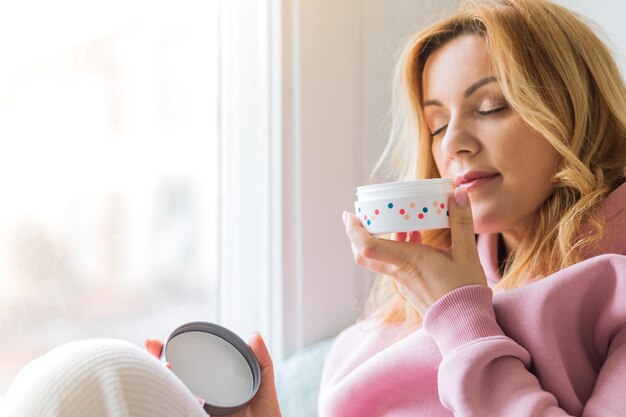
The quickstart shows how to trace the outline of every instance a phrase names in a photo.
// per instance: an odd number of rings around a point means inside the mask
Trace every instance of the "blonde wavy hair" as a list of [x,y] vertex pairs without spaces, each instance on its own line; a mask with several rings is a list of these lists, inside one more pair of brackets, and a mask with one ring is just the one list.
[[[528,234],[521,241],[497,286],[503,290],[515,288],[531,279],[544,277],[582,260],[601,238],[604,231],[602,219],[594,217],[594,211],[609,193],[623,183],[626,176],[626,89],[617,65],[608,49],[581,17],[558,5],[542,0],[485,0],[463,2],[453,15],[426,28],[411,39],[401,55],[395,70],[392,114],[393,118],[390,139],[374,171],[379,172],[387,167],[390,179],[397,180],[440,177],[431,153],[431,136],[424,120],[421,85],[423,67],[430,54],[447,42],[461,35],[471,34],[485,38],[492,63],[505,97],[511,108],[518,112],[527,124],[545,137],[560,155],[561,161],[553,180],[557,190],[541,207]],[[365,312],[386,322],[420,323],[420,318],[398,292],[391,279],[383,277],[376,282]],[[423,243],[446,249],[450,243],[449,229],[423,232]]]

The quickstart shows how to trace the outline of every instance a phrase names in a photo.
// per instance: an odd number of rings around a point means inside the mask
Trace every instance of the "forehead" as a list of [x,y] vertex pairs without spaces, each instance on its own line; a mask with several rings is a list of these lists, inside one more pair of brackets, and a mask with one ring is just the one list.
[[448,42],[431,54],[426,61],[423,73],[422,84],[424,99],[443,98],[448,94],[462,92],[472,83],[487,76],[495,75],[490,63],[486,43],[483,38],[473,35],[463,35]]

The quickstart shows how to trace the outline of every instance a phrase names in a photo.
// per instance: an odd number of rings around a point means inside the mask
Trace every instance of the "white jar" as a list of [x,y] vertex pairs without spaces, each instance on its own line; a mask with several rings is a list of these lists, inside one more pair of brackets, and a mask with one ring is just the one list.
[[453,190],[451,178],[438,178],[421,180],[376,184],[357,187],[357,200],[355,204],[355,213],[367,231],[372,234],[384,234],[388,233],[445,228],[449,228],[448,205],[448,199]]

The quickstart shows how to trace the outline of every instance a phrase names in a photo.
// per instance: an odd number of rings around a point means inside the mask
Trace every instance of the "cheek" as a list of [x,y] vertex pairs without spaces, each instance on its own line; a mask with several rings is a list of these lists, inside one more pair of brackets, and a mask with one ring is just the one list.
[[547,142],[544,138],[529,130],[524,140],[516,144],[524,143],[524,147],[516,146],[511,146],[516,151],[507,155],[506,163],[502,165],[503,173],[507,187],[513,196],[507,204],[507,210],[514,217],[528,217],[537,211],[553,193],[555,187],[553,180],[560,159],[558,153]]
[[529,193],[532,198],[541,204],[554,192],[555,186],[553,179],[557,170],[559,158],[554,149],[544,149],[543,154],[537,152],[535,160],[528,160],[528,166],[534,165],[536,169],[527,172]]
[[[543,196],[551,194],[553,187],[553,177],[557,170],[560,161],[560,157],[558,153],[547,141],[547,140],[534,132],[529,130],[524,142],[525,146],[518,146],[516,155],[512,155],[511,160],[511,164],[516,164],[520,176],[527,179],[529,187],[536,189],[537,193]],[[528,168],[533,166],[533,170]]]

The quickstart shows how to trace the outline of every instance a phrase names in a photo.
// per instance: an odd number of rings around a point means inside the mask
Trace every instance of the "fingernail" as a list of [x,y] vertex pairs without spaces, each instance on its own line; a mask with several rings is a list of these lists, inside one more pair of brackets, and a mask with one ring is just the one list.
[[456,187],[454,191],[454,198],[456,205],[461,206],[466,206],[468,202],[468,198],[467,189],[463,187]]
[[348,214],[347,211],[344,211],[342,217],[343,217],[343,221],[345,225],[347,222],[347,218]]
[[145,339],[145,342],[144,340],[143,344],[146,349],[148,346],[148,342],[149,344],[150,339]]

